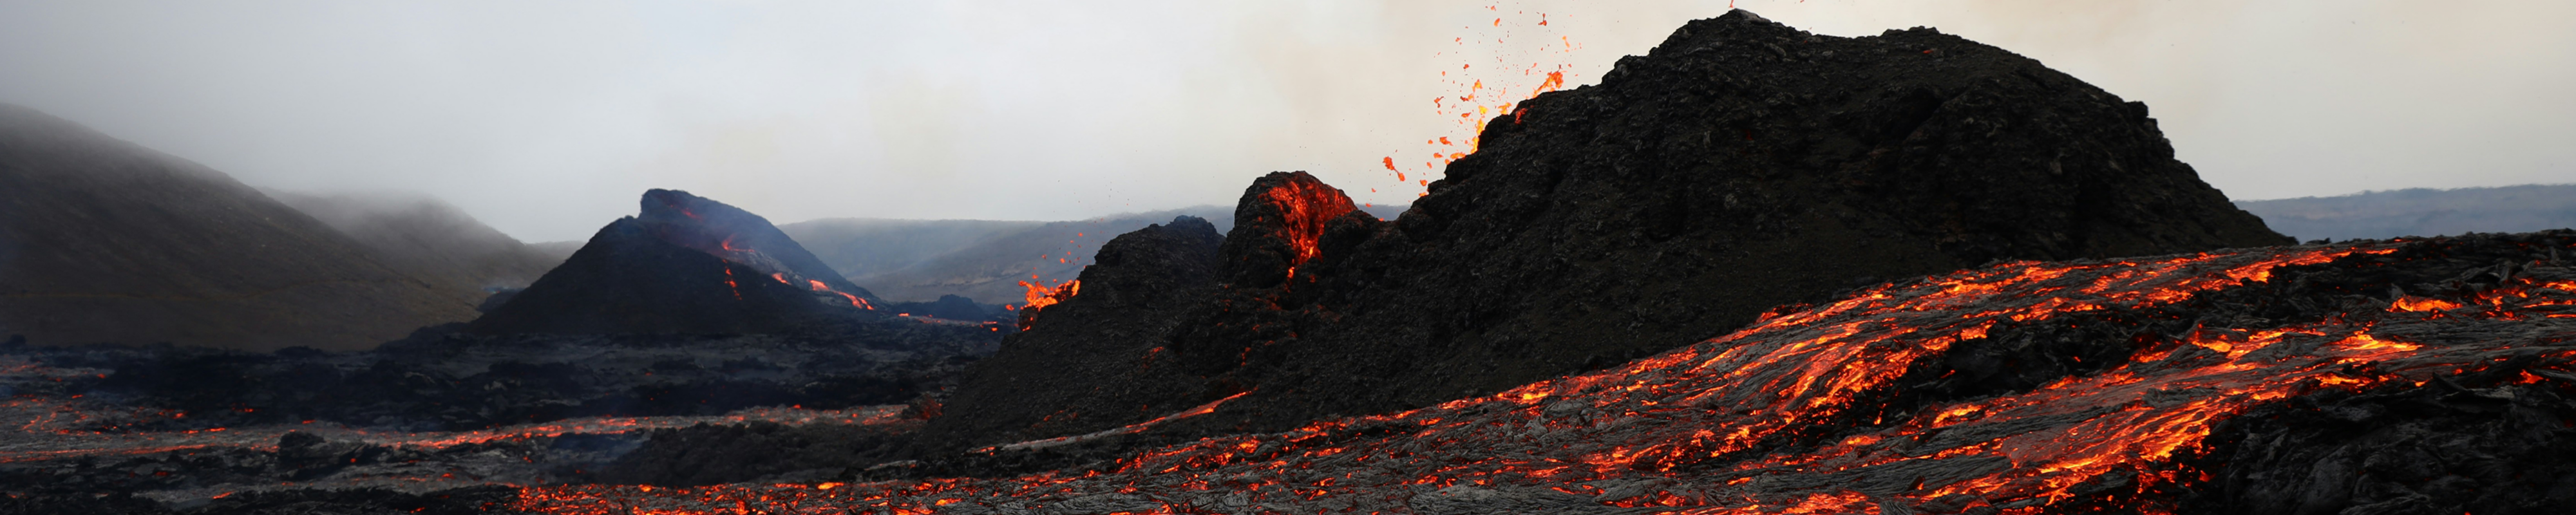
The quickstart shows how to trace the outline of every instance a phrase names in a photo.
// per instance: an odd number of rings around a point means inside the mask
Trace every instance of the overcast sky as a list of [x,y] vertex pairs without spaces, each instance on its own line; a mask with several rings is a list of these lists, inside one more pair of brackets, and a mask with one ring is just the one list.
[[[27,105],[227,172],[253,186],[300,191],[418,191],[452,202],[501,230],[530,241],[578,239],[635,208],[638,193],[652,187],[688,189],[785,222],[824,217],[1060,219],[1233,201],[1250,179],[1272,170],[1308,170],[1370,202],[1402,202],[1415,195],[1444,136],[1462,140],[1474,129],[1459,111],[1526,98],[1548,71],[1564,71],[1568,86],[1593,83],[1617,56],[1644,53],[1686,20],[1722,15],[1728,1],[874,2],[164,2],[0,0],[0,101]],[[2186,162],[2235,199],[2264,199],[2388,189],[2576,182],[2576,9],[2576,2],[2218,1],[1739,1],[1736,5],[1809,32],[1849,37],[1926,25],[2030,56],[2128,99],[2147,102]],[[1458,103],[1477,81],[1479,100]]]

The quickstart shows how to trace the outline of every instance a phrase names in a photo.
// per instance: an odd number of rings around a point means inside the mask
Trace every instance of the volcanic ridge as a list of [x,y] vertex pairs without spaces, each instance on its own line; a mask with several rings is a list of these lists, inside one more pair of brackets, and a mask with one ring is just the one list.
[[[1101,431],[1231,398],[1211,413],[1171,424],[1186,437],[1292,428],[1315,418],[1419,408],[1661,352],[1734,331],[1780,306],[1822,302],[1853,288],[2005,260],[2055,260],[2161,254],[2294,243],[2232,205],[2178,160],[2144,108],[2008,52],[1923,28],[1854,39],[1811,35],[1738,11],[1682,27],[1647,56],[1626,58],[1596,86],[1542,94],[1486,125],[1478,152],[1456,162],[1409,211],[1390,223],[1355,211],[1342,193],[1304,173],[1272,173],[1246,189],[1218,255],[1166,273],[1193,308],[1108,308],[1172,321],[1045,315],[980,365],[921,441],[927,454]],[[1091,275],[1149,277],[1133,264],[1095,264],[1081,279],[1086,292],[1113,286]],[[1038,383],[1074,393],[1025,396]],[[1076,294],[1062,309],[1101,309]]]

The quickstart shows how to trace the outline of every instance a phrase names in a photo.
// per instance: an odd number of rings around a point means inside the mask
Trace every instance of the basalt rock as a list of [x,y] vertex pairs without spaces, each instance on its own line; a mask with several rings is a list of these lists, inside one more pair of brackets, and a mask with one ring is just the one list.
[[[2006,260],[2055,260],[2177,253],[2294,243],[2235,206],[2178,160],[2145,108],[2013,53],[1922,27],[1856,39],[1813,35],[1739,11],[1685,25],[1646,56],[1624,57],[1599,85],[1539,95],[1485,125],[1478,152],[1454,162],[1413,208],[1391,223],[1348,211],[1348,199],[1304,174],[1271,174],[1245,192],[1205,304],[1174,321],[1152,322],[1048,311],[1019,338],[1135,341],[1117,349],[1059,344],[1041,347],[1086,361],[1177,364],[1173,367],[1127,366],[1041,382],[1000,380],[1034,372],[987,361],[961,388],[949,416],[974,418],[986,431],[947,434],[925,446],[952,449],[1114,429],[1248,391],[1207,414],[1169,423],[1166,429],[1189,435],[1284,429],[1314,418],[1421,407],[1661,352],[1741,328],[1775,307],[1820,301],[1852,288]],[[1013,397],[1032,391],[1069,391],[1080,395]],[[1128,315],[1162,312],[1132,308],[1105,310]],[[1090,283],[1068,305],[1094,293]]]
[[655,189],[644,194],[641,216],[622,218],[606,226],[568,260],[469,325],[471,331],[483,334],[747,333],[766,334],[798,332],[844,320],[881,319],[890,314],[875,313],[874,296],[839,275],[761,217],[722,203],[677,191]]

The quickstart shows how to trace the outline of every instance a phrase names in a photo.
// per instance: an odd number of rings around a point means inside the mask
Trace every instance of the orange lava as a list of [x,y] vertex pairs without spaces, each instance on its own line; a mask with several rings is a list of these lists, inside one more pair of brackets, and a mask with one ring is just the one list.
[[1072,280],[1054,285],[1045,285],[1043,281],[1033,283],[1029,281],[1022,281],[1018,283],[1026,289],[1024,296],[1025,305],[1022,309],[1040,309],[1071,298],[1079,293],[1080,280]]
[[1265,200],[1283,217],[1284,232],[1281,236],[1288,239],[1295,253],[1290,263],[1292,267],[1310,260],[1320,253],[1320,239],[1329,221],[1356,210],[1356,206],[1339,190],[1315,181],[1291,181],[1264,191]]

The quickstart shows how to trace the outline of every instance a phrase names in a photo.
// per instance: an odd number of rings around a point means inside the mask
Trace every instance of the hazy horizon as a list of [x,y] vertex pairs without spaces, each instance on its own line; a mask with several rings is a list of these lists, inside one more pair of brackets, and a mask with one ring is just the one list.
[[[218,169],[261,189],[315,193],[410,191],[445,201],[521,241],[576,240],[633,209],[644,188],[686,189],[787,223],[822,218],[1068,220],[1231,202],[1252,179],[1269,171],[1306,170],[1370,203],[1407,203],[1436,172],[1433,152],[1456,152],[1479,116],[1458,114],[1524,99],[1549,71],[1563,71],[1565,88],[1593,83],[1619,56],[1644,53],[1685,21],[1726,13],[1725,1],[1437,3],[1358,0],[1309,3],[652,3],[12,2],[0,6],[0,99],[25,105]],[[2576,182],[2576,110],[2576,99],[2552,91],[2576,77],[2576,32],[2557,28],[2576,3],[2186,2],[2072,4],[2031,0],[1949,2],[1743,0],[1732,4],[1805,31],[1845,37],[1925,25],[2019,53],[2151,108],[2182,159],[2234,199],[2345,195],[2359,191]]]

